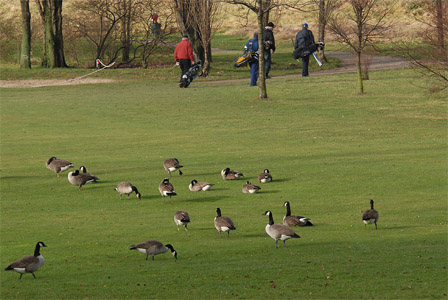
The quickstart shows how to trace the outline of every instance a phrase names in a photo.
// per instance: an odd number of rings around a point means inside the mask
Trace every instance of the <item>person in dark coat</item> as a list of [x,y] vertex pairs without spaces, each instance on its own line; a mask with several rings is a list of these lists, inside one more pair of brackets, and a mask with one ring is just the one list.
[[193,47],[189,40],[189,39],[188,35],[183,35],[182,40],[176,47],[174,52],[174,56],[176,63],[178,63],[181,69],[181,74],[180,78],[182,79],[182,77],[189,69],[194,63]]
[[263,32],[263,40],[264,48],[265,54],[264,52],[265,64],[265,71],[266,77],[267,79],[271,78],[269,74],[271,67],[271,49],[272,51],[272,55],[274,55],[276,49],[274,36],[273,32],[274,24],[270,21],[265,28]]
[[315,44],[314,39],[313,33],[308,28],[308,24],[304,23],[302,26],[303,29],[297,33],[295,42],[294,47],[295,50],[298,50],[298,53],[300,53],[302,58],[302,76],[305,77],[309,76],[308,69],[309,61],[309,57],[311,53],[312,55],[312,51],[310,50],[312,45]]
[[249,64],[250,68],[251,80],[250,86],[256,86],[258,77],[259,70],[258,51],[259,47],[258,38],[258,32],[255,32],[253,38],[249,40],[246,44],[248,51],[254,51],[255,53],[253,59]]

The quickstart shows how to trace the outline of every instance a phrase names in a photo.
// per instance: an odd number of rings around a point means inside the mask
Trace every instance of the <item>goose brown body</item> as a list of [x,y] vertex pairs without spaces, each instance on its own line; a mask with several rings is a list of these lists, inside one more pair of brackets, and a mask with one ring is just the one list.
[[177,211],[174,216],[174,222],[176,223],[178,231],[179,231],[180,226],[184,226],[185,227],[185,231],[188,231],[187,227],[190,222],[190,217],[187,211]]
[[153,240],[147,240],[149,241],[142,242],[131,246],[129,250],[137,250],[142,253],[146,254],[146,259],[147,261],[149,255],[153,256],[152,257],[152,260],[154,260],[154,256],[160,254],[164,253],[170,250],[174,258],[177,259],[177,252],[176,252],[171,244],[167,244],[165,245],[160,242],[161,241]]
[[141,199],[141,195],[138,190],[137,187],[133,186],[130,182],[120,182],[115,189],[120,195],[120,201],[122,198],[122,194],[127,194],[129,200],[129,195],[133,192],[135,192],[137,198],[140,199]]
[[181,175],[183,174],[181,170],[179,169],[183,167],[179,162],[177,158],[169,158],[164,161],[163,165],[165,169],[170,175],[171,177],[171,172],[173,172],[177,170],[179,171],[179,175]]
[[57,177],[59,177],[59,173],[73,167],[73,164],[67,161],[60,159],[55,158],[57,157],[51,157],[46,163],[46,167],[51,170],[57,173]]
[[159,191],[163,198],[167,196],[171,197],[170,198],[170,200],[172,196],[176,196],[177,195],[172,184],[170,183],[168,178],[166,178],[162,180],[162,181],[159,185]]
[[247,181],[245,185],[242,188],[242,192],[248,194],[248,193],[252,194],[258,192],[261,188],[260,186],[253,184],[249,181]]
[[259,174],[258,178],[258,182],[263,183],[271,182],[272,180],[272,176],[269,171],[268,169],[265,169],[263,173]]
[[213,184],[206,182],[199,182],[196,180],[192,180],[189,186],[189,190],[195,192],[202,191],[206,191],[210,189],[214,184]]
[[230,170],[230,168],[226,168],[221,171],[222,178],[225,180],[233,180],[241,178],[239,177],[244,177],[244,175],[240,172],[236,170]]
[[371,209],[365,211],[362,216],[362,219],[366,228],[366,225],[371,224],[375,224],[375,228],[377,229],[377,222],[379,218],[379,214],[377,210],[374,209],[374,202],[372,198],[370,201]]
[[285,242],[287,239],[294,238],[300,238],[300,236],[287,226],[282,224],[274,224],[273,216],[271,211],[267,211],[263,214],[269,216],[269,223],[266,225],[265,230],[268,235],[276,241],[276,248],[278,248],[278,240],[282,240],[284,243],[284,247],[286,246]]
[[35,279],[36,277],[34,273],[41,268],[45,261],[43,257],[40,253],[40,248],[47,246],[42,242],[38,242],[36,245],[34,255],[32,256],[27,256],[20,259],[10,264],[5,270],[12,270],[17,272],[21,274],[19,278],[20,279],[22,278],[23,274],[27,273],[31,273]]
[[216,229],[218,230],[220,238],[221,238],[221,232],[225,232],[227,231],[229,237],[230,230],[236,230],[236,226],[235,228],[233,221],[229,218],[224,216],[221,216],[221,212],[220,208],[217,208],[216,213],[217,211],[217,217],[214,218],[214,224]]

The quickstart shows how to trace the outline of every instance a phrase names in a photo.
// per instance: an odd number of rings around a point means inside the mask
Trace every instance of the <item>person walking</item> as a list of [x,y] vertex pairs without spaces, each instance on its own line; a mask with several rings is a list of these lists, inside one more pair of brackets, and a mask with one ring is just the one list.
[[275,55],[275,49],[276,51],[275,42],[273,31],[274,25],[272,22],[269,22],[265,28],[263,32],[263,41],[265,53],[264,52],[265,66],[265,71],[266,77],[267,79],[271,78],[269,74],[271,67],[271,49],[272,51],[272,55]]
[[315,44],[313,35],[312,31],[308,29],[308,24],[304,23],[302,26],[303,29],[297,33],[294,48],[300,55],[302,58],[302,77],[308,77],[309,75],[308,71],[309,59],[310,54],[312,54],[311,45]]
[[257,84],[259,69],[258,52],[259,48],[258,37],[258,32],[255,32],[253,38],[249,40],[246,44],[246,47],[248,51],[253,53],[252,60],[249,64],[250,68],[251,80],[250,86],[256,86]]
[[182,81],[182,77],[189,69],[194,63],[195,62],[193,52],[193,47],[189,39],[188,35],[183,35],[181,42],[176,46],[174,53],[174,58],[176,62],[180,67],[181,71],[181,75],[180,77]]

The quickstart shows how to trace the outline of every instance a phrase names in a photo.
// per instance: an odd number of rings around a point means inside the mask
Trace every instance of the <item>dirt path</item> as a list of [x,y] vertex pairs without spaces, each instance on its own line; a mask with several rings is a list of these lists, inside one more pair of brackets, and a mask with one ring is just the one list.
[[[83,78],[78,80],[46,80],[42,79],[30,80],[0,80],[0,88],[31,88],[47,86],[86,84],[109,83],[115,81],[111,79],[97,79]],[[312,76],[327,75],[356,72],[356,58],[353,54],[345,52],[336,52],[328,51],[326,56],[338,58],[340,61],[339,67],[331,69],[314,71],[309,74]],[[397,57],[371,55],[367,57],[370,62],[370,66],[369,70],[381,70],[405,67],[411,65],[405,59]],[[237,82],[243,80],[247,80],[247,78],[241,79],[231,79],[211,81],[204,80],[202,81],[196,81],[195,84],[204,84],[212,82]],[[281,78],[298,77],[302,70],[298,69],[296,74],[274,76],[274,78]]]

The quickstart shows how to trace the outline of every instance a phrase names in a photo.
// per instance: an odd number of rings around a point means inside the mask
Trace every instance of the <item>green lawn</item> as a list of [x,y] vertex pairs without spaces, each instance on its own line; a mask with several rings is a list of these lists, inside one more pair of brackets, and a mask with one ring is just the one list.
[[[369,81],[365,82],[366,95],[358,95],[355,74],[301,78],[272,79],[268,81],[269,101],[255,101],[259,90],[248,86],[249,79],[236,82],[209,82],[199,79],[188,89],[177,89],[177,72],[156,81],[153,71],[109,70],[100,76],[120,80],[113,84],[51,87],[32,89],[1,89],[1,244],[1,264],[4,268],[21,256],[32,255],[36,241],[43,241],[49,246],[41,251],[47,261],[34,278],[28,273],[19,281],[19,273],[1,271],[1,299],[211,299],[215,298],[272,299],[388,299],[447,298],[447,136],[446,99],[431,98],[418,85],[418,75],[409,70],[371,72]],[[291,212],[309,217],[316,226],[294,229],[302,238],[286,241],[286,247],[275,248],[275,241],[264,232],[268,217],[261,215],[269,209],[279,224],[285,212],[283,201],[291,201]],[[67,171],[59,178],[44,166],[51,155],[68,160],[78,167],[82,165],[101,179],[99,184],[86,185],[82,192],[67,182]],[[167,253],[146,262],[143,254],[128,250],[130,245],[150,239],[171,243],[178,252],[177,262]],[[175,174],[170,178],[178,195],[171,200],[161,198],[156,186],[168,175],[162,167],[163,159],[176,156],[184,166],[182,176]],[[275,181],[263,185],[259,194],[249,195],[240,192],[245,179],[256,183],[256,176],[266,168],[271,171]],[[220,239],[213,223],[217,206],[235,222],[236,230]],[[130,181],[140,190],[142,199],[124,197],[122,201],[114,188],[120,181]],[[369,199],[373,199],[380,216],[377,231],[372,224],[365,229],[361,219],[362,212],[369,208]],[[188,233],[177,230],[172,218],[176,210],[188,210],[192,220]],[[244,181],[223,181],[219,172],[227,166],[245,173]],[[188,184],[194,179],[216,183],[210,191],[195,193],[188,191]],[[59,77],[70,78],[72,70],[65,70]]]

